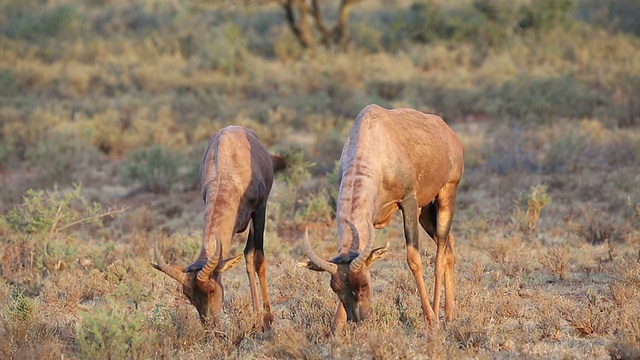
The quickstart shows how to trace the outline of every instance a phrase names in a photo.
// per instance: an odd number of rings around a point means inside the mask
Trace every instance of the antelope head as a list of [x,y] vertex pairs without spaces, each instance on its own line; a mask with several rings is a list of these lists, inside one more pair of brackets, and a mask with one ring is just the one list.
[[241,254],[232,258],[222,260],[222,248],[220,240],[218,238],[215,254],[201,269],[194,271],[184,271],[178,266],[167,264],[159,253],[156,245],[154,252],[156,264],[150,264],[156,269],[166,274],[179,282],[182,286],[183,293],[189,300],[198,312],[201,322],[204,324],[211,320],[214,325],[219,321],[223,300],[224,291],[221,280],[221,274],[239,264],[242,256]]
[[[372,293],[370,267],[374,262],[378,260],[387,252],[389,244],[383,247],[373,249],[373,240],[369,241],[366,248],[359,254],[340,255],[329,261],[318,256],[311,248],[307,229],[304,236],[303,251],[310,261],[300,263],[300,266],[316,271],[326,271],[331,275],[330,286],[337,295],[346,312],[347,321],[356,322],[367,319],[371,315],[372,303]],[[353,236],[353,242],[358,243],[358,233],[354,226],[349,223]]]

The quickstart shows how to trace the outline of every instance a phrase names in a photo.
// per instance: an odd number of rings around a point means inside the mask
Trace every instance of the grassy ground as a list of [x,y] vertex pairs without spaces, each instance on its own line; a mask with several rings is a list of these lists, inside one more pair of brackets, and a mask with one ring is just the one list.
[[[345,51],[319,49],[313,54],[298,47],[275,6],[240,7],[173,1],[7,1],[0,8],[0,278],[0,352],[11,358],[200,358],[603,358],[632,359],[640,357],[640,146],[640,42],[634,27],[617,7],[598,8],[598,1],[575,1],[549,15],[529,1],[363,2],[353,14],[352,45]],[[308,226],[315,251],[329,259],[336,253],[336,233],[332,206],[337,190],[334,167],[350,125],[360,109],[372,102],[388,107],[408,106],[442,115],[462,139],[466,163],[452,230],[456,238],[456,313],[451,323],[426,337],[414,281],[406,263],[400,216],[376,234],[376,244],[392,243],[389,253],[373,267],[374,311],[371,319],[332,336],[329,325],[338,301],[328,285],[329,276],[298,268],[302,232]],[[220,328],[206,332],[177,283],[149,266],[156,240],[169,263],[191,263],[199,251],[203,210],[197,182],[197,169],[209,135],[229,123],[253,127],[272,152],[286,154],[292,166],[276,179],[269,204],[266,237],[269,291],[276,323],[272,334],[255,333],[247,276],[240,266],[224,274],[226,291]],[[432,285],[434,244],[421,233],[426,283]],[[239,234],[230,253],[240,253],[245,242]],[[633,8],[633,1],[618,3]]]

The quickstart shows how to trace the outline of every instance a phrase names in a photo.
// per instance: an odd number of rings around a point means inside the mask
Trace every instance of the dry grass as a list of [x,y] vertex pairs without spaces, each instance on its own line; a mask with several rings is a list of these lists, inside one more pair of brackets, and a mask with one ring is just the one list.
[[[434,1],[459,39],[440,37],[427,44],[401,38],[411,1],[366,1],[353,12],[354,42],[348,51],[305,52],[295,43],[276,6],[189,6],[174,0],[47,1],[24,0],[0,4],[0,176],[0,353],[11,359],[203,358],[273,359],[387,358],[561,358],[632,359],[640,357],[640,188],[640,99],[640,43],[637,36],[576,22],[542,32],[517,31],[479,18],[477,5],[503,4],[502,15],[534,1]],[[338,183],[333,170],[353,118],[369,102],[389,107],[407,106],[444,115],[465,145],[465,166],[452,230],[456,237],[456,315],[450,324],[426,335],[413,277],[408,270],[400,218],[397,214],[387,228],[376,232],[376,243],[391,242],[390,252],[373,267],[374,311],[371,319],[331,335],[330,323],[338,301],[329,286],[327,276],[295,267],[301,258],[300,236],[308,225],[317,252],[332,257],[337,243],[333,212]],[[202,222],[202,201],[197,190],[197,168],[208,136],[229,123],[252,127],[273,152],[285,153],[294,165],[276,180],[269,205],[266,238],[269,289],[275,321],[272,334],[255,333],[247,278],[243,268],[224,273],[226,291],[220,327],[205,330],[176,282],[151,268],[152,245],[159,242],[168,263],[187,264],[198,254]],[[422,250],[426,283],[432,285],[434,244],[422,233]],[[157,193],[141,192],[150,181],[163,181]],[[245,242],[236,238],[230,253],[240,253]],[[492,34],[505,37],[491,45]],[[596,2],[579,2],[594,9]],[[127,207],[123,214],[109,212]]]
[[[267,244],[269,290],[276,319],[272,334],[255,333],[252,326],[252,308],[245,271],[238,269],[225,274],[226,295],[221,325],[214,332],[204,331],[195,311],[181,293],[176,282],[150,268],[151,246],[158,239],[170,262],[187,263],[197,254],[199,222],[178,222],[165,214],[199,218],[201,207],[196,193],[189,197],[171,195],[140,196],[141,202],[128,200],[131,210],[106,224],[99,237],[91,236],[63,268],[40,266],[22,269],[22,281],[17,283],[15,270],[9,278],[6,266],[16,260],[6,257],[15,251],[4,242],[1,293],[7,300],[0,305],[0,349],[12,358],[48,358],[55,355],[70,358],[195,358],[200,356],[234,358],[469,358],[558,357],[631,358],[638,353],[640,305],[640,258],[637,235],[628,234],[627,240],[600,244],[587,241],[576,230],[541,214],[535,238],[526,239],[509,223],[514,204],[509,201],[482,220],[470,209],[480,208],[497,193],[503,193],[507,183],[522,183],[521,175],[486,180],[482,194],[465,185],[461,191],[454,230],[457,235],[456,316],[449,325],[426,335],[414,282],[406,264],[399,216],[386,229],[377,233],[378,241],[392,241],[388,257],[374,266],[374,315],[367,322],[348,326],[343,333],[332,335],[329,325],[338,300],[328,286],[328,276],[296,267],[296,261],[302,259],[299,246],[300,228],[294,223],[268,223]],[[330,257],[335,245],[333,224],[317,223],[312,234],[318,251]],[[431,284],[433,244],[423,236],[425,279]],[[83,237],[84,230],[58,233],[67,237]],[[232,254],[242,250],[242,239],[235,240]],[[173,235],[158,234],[160,228],[172,229]],[[5,227],[5,236],[23,236]],[[556,190],[551,186],[548,191],[553,198]],[[466,181],[475,182],[473,172]]]

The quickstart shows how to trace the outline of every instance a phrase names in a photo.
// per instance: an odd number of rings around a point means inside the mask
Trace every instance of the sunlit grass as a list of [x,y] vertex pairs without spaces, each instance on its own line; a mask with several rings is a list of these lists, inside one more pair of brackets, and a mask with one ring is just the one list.
[[[533,1],[434,1],[458,38],[441,34],[425,44],[412,40],[401,22],[413,1],[367,1],[356,6],[353,43],[345,52],[320,48],[313,54],[300,49],[275,4],[250,8],[169,0],[132,2],[116,0],[38,2],[13,0],[0,5],[0,177],[0,300],[0,353],[10,358],[352,358],[638,358],[640,337],[640,177],[637,166],[640,160],[640,40],[630,32],[617,32],[615,24],[593,26],[583,21],[535,32],[488,23],[475,12],[482,3],[502,4],[509,22],[516,19],[514,10]],[[299,241],[307,226],[319,255],[333,257],[337,242],[333,211],[338,185],[334,166],[356,113],[371,102],[387,107],[410,107],[442,115],[462,139],[466,170],[459,191],[452,231],[456,237],[456,313],[452,322],[427,336],[413,277],[408,269],[400,217],[396,214],[387,228],[376,232],[376,243],[391,242],[390,252],[373,267],[374,312],[370,320],[331,335],[330,325],[338,300],[329,287],[329,276],[296,267],[303,258]],[[242,266],[225,274],[225,300],[220,327],[208,332],[176,283],[149,266],[156,241],[171,264],[187,265],[199,252],[203,211],[198,186],[198,166],[208,137],[229,123],[251,127],[271,151],[283,154],[291,161],[288,171],[276,179],[269,204],[265,241],[269,290],[275,322],[271,334],[254,333],[247,277]],[[434,243],[422,232],[421,244],[427,287],[432,287]],[[239,234],[229,253],[240,254],[245,241]],[[534,196],[551,201],[529,203]],[[462,22],[464,13],[476,22]]]

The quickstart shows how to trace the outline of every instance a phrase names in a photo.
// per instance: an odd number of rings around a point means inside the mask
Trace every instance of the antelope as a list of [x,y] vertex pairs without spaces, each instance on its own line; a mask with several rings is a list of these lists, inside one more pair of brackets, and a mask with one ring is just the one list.
[[[156,245],[154,252],[156,264],[150,264],[156,269],[176,280],[182,285],[182,291],[196,309],[203,325],[210,321],[216,326],[219,322],[224,292],[221,279],[221,274],[239,264],[242,254],[233,257],[225,258],[234,234],[244,232],[249,227],[244,254],[247,274],[249,278],[253,309],[256,316],[256,327],[260,327],[265,331],[269,330],[273,321],[267,290],[266,275],[266,264],[263,247],[263,237],[266,216],[265,212],[267,201],[273,182],[274,172],[284,169],[284,159],[278,156],[270,155],[252,130],[237,126],[229,126],[215,133],[210,139],[200,166],[200,176],[201,194],[205,204],[201,251],[196,261],[183,269],[178,266],[167,264],[159,253]],[[259,307],[256,273],[259,279],[263,304],[264,318]]]
[[[309,261],[299,264],[311,270],[328,272],[331,276],[330,285],[340,301],[332,323],[333,330],[340,329],[346,321],[357,322],[370,317],[372,292],[370,266],[387,252],[389,244],[374,249],[374,229],[384,228],[390,221],[393,213],[400,208],[402,213],[408,265],[415,279],[427,328],[437,328],[443,277],[445,294],[445,321],[451,320],[454,312],[454,237],[449,234],[453,216],[457,189],[464,168],[462,146],[457,136],[440,117],[406,108],[389,110],[373,104],[364,108],[356,118],[343,148],[339,163],[339,191],[337,203],[338,254],[327,262],[312,250],[307,229],[304,236],[303,250]],[[422,262],[419,250],[419,233],[418,222],[436,244],[435,275],[433,308],[429,303],[422,274]]]

